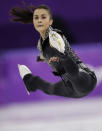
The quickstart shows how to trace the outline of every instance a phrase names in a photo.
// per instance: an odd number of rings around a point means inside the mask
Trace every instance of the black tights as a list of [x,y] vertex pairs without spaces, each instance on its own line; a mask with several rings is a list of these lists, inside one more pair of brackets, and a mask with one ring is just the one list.
[[77,65],[78,64],[76,64],[70,59],[65,60],[67,61],[62,61],[62,63],[64,66],[64,68],[66,72],[62,77],[63,80],[62,80],[58,82],[53,84],[49,82],[47,82],[39,77],[40,76],[34,76],[31,74],[29,74],[25,75],[24,79],[23,79],[25,84],[28,91],[32,92],[37,90],[38,89],[42,90],[45,93],[51,95],[55,95],[67,97],[74,98],[79,98],[83,97],[87,95],[95,88],[97,79],[96,78],[95,74],[94,73],[90,74],[87,72],[83,72],[79,71],[79,69]]

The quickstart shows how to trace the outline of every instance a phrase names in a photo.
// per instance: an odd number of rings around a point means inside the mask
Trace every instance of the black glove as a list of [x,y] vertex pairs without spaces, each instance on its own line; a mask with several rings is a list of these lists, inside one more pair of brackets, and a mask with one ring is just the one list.
[[37,60],[38,62],[41,61],[40,56],[37,56],[36,62]]
[[45,60],[46,59],[41,59],[40,56],[37,56],[37,57],[36,61],[39,62],[44,62]]

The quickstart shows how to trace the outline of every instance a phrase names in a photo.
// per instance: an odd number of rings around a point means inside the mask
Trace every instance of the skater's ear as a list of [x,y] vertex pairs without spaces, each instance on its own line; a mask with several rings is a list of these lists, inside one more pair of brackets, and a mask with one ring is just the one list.
[[50,24],[49,22],[50,26],[53,24],[53,19],[50,19]]

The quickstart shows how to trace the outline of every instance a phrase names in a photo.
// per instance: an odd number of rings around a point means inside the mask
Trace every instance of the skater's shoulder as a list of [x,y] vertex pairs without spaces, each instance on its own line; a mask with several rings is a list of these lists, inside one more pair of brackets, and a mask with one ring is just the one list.
[[52,25],[50,28],[51,30],[56,32],[60,34],[61,36],[63,33],[60,29],[56,28],[53,28]]

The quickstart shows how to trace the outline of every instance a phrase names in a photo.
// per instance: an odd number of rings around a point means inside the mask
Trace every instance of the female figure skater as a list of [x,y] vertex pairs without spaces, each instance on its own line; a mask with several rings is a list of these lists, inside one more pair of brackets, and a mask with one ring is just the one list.
[[62,32],[60,30],[54,29],[51,26],[53,22],[52,15],[51,11],[49,7],[45,5],[41,5],[35,8],[31,4],[31,6],[23,8],[19,7],[15,7],[10,10],[10,14],[14,15],[13,16],[12,21],[19,21],[23,23],[31,23],[33,19],[34,28],[40,33],[40,39],[38,40],[38,44],[37,46],[40,51],[40,56],[37,57],[37,61],[41,61],[41,62],[45,61],[50,65],[53,70],[53,74],[57,76],[61,77],[62,80],[58,82],[53,84],[45,81],[43,80],[38,76],[36,76],[32,75],[32,73],[29,68],[24,65],[18,65],[19,70],[21,78],[22,78],[25,84],[27,91],[30,92],[36,91],[38,89],[42,90],[45,93],[51,95],[55,95],[73,98],[79,98],[83,97],[87,95],[95,88],[97,80],[95,73],[88,68],[83,63],[79,58],[74,52],[70,46],[69,43]]

